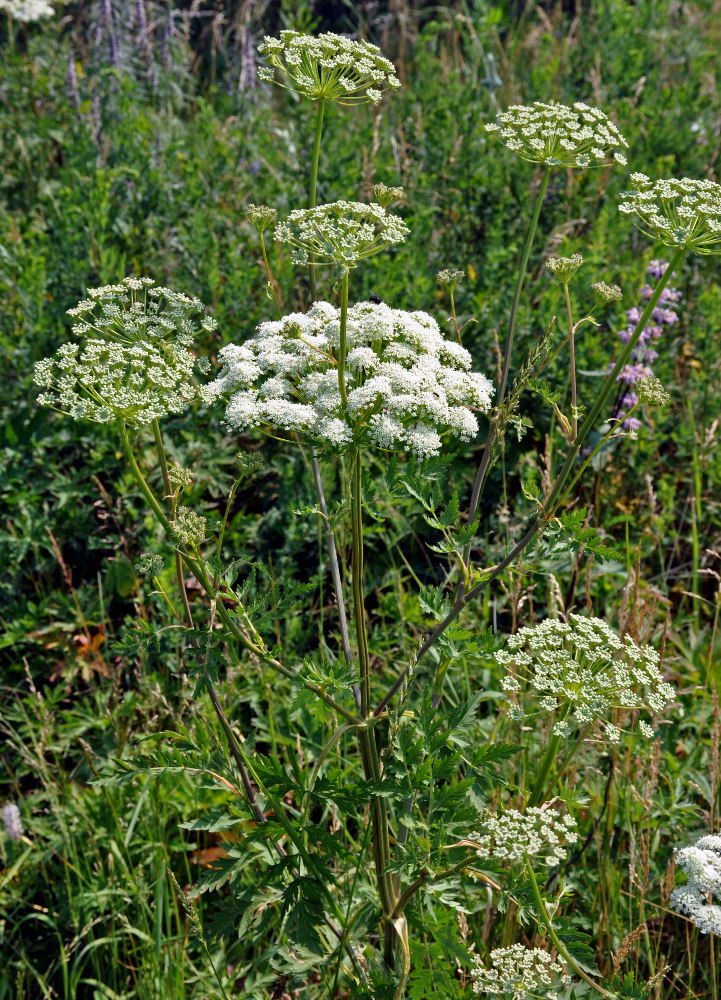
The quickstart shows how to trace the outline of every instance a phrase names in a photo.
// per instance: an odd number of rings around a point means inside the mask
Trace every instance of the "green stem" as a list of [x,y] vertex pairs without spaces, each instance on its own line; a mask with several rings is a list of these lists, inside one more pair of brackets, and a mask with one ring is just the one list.
[[340,393],[343,406],[347,408],[348,400],[345,382],[346,333],[347,329],[347,319],[349,288],[349,275],[347,270],[343,275],[341,286],[341,308],[339,342],[338,379]]
[[[511,310],[494,416],[491,420],[488,435],[472,492],[468,515],[468,523],[473,524],[490,463],[491,453],[497,430],[499,412],[503,403],[510,367],[517,314],[531,250],[537,229],[541,210],[551,174],[551,167],[546,167],[536,199],[532,216],[522,253]],[[472,540],[469,540],[464,556],[465,566],[469,564]],[[459,594],[463,595],[463,582],[459,588]]]
[[263,259],[268,285],[271,290],[277,314],[279,319],[281,318],[281,306],[272,275],[268,259],[263,232],[261,230],[259,234],[260,238]]
[[542,898],[529,856],[525,854],[525,864],[535,904],[538,910],[539,922],[544,925],[552,942],[563,959],[575,972],[597,992],[609,1000],[615,1000],[615,994],[604,989],[590,976],[583,970],[567,949],[556,933],[547,911],[545,902]]
[[576,439],[578,428],[577,390],[575,351],[575,331],[573,323],[572,308],[568,282],[564,282],[564,288],[569,329],[569,334],[571,382],[571,410],[572,414],[571,421],[571,441]]
[[[176,499],[170,482],[168,465],[158,420],[156,418],[152,424],[153,431],[161,466],[163,480],[170,508],[170,521],[176,521]],[[185,583],[182,558],[180,552],[176,549],[175,553],[176,573],[177,581],[183,604],[186,623],[189,628],[193,628],[193,620]]]
[[[543,797],[546,780],[556,758],[561,741],[561,736],[552,733],[542,761],[537,773],[536,779],[532,791],[526,804],[526,808],[538,806]],[[559,717],[559,722],[563,722],[568,714],[569,710],[569,706],[565,706]]]
[[[308,208],[314,208],[316,204],[318,170],[325,105],[325,99],[321,98],[318,102],[318,107],[316,121],[316,126],[309,183]],[[311,300],[315,302],[316,294],[316,286],[313,255],[309,256]]]
[[[226,627],[237,641],[265,663],[287,678],[297,682],[299,679],[296,673],[271,656],[264,647],[252,641],[244,634],[233,620],[221,599],[217,604],[217,612]],[[131,446],[126,427],[123,422],[119,422],[120,433],[127,458],[137,482],[148,504],[169,537],[173,537],[172,524],[150,489],[139,467]],[[210,598],[216,600],[218,596],[201,560],[184,553],[183,560]],[[346,709],[319,687],[303,679],[304,686],[315,693],[341,716],[351,722],[357,722],[357,716]]]
[[[360,448],[356,446],[353,451],[353,465],[351,495],[352,546],[352,582],[354,613],[357,638],[361,696],[361,715],[365,720],[370,714],[370,660],[365,615],[363,584],[362,476],[362,460]],[[395,907],[395,893],[391,876],[385,872],[391,857],[386,800],[379,797],[373,801],[373,847],[377,882],[384,913],[388,918]],[[362,729],[359,733],[362,757],[367,777],[374,782],[380,781],[380,764],[374,730]]]

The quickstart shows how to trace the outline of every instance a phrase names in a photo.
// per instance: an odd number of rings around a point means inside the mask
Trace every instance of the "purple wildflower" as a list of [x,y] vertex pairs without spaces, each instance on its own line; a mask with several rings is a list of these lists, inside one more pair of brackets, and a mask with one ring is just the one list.
[[[617,377],[619,388],[613,418],[631,431],[636,431],[642,424],[637,416],[626,417],[627,412],[638,403],[638,397],[633,388],[640,379],[653,377],[653,371],[650,366],[658,357],[658,352],[651,347],[650,343],[659,339],[665,330],[678,322],[678,315],[667,305],[680,302],[681,294],[678,289],[667,286],[661,294],[658,305],[653,310],[650,323],[643,330],[629,360]],[[618,336],[622,343],[628,343],[642,314],[642,308],[635,306],[627,311],[628,326],[618,331]],[[663,260],[652,260],[648,266],[647,273],[652,280],[657,281],[664,275],[668,267],[668,262]],[[653,294],[653,287],[646,283],[639,293],[643,302],[648,302]]]

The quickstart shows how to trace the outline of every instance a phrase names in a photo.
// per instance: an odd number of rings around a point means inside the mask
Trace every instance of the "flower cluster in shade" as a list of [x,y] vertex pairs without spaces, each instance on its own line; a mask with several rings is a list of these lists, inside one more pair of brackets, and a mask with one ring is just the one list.
[[34,381],[43,390],[37,401],[75,418],[107,423],[120,419],[141,427],[169,413],[179,413],[199,394],[194,381],[196,370],[208,370],[205,358],[198,361],[188,348],[198,334],[214,330],[217,322],[208,316],[197,322],[190,318],[204,309],[199,300],[154,284],[153,279],[128,277],[122,283],[89,290],[87,298],[67,312],[76,320],[72,331],[82,338],[81,343],[64,343],[53,356],[39,361],[34,369]]
[[[659,667],[659,654],[649,645],[638,646],[628,634],[621,640],[603,620],[570,614],[568,622],[548,619],[532,627],[525,627],[505,640],[506,649],[494,654],[497,662],[509,671],[500,684],[513,700],[510,711],[511,717],[520,720],[539,711],[556,717],[553,733],[564,738],[572,732],[573,725],[585,726],[597,720],[603,724],[606,738],[611,743],[619,743],[623,732],[610,720],[615,710],[626,712],[644,709],[654,715],[661,713],[674,697],[674,688],[663,680]],[[642,736],[651,739],[655,733],[649,724],[642,720],[637,725]],[[527,714],[522,701],[533,702],[533,711]]]
[[493,949],[490,954],[490,968],[486,968],[479,957],[475,956],[475,965],[471,972],[474,993],[497,997],[507,1000],[535,1000],[540,997],[559,996],[571,982],[571,978],[565,973],[564,966],[543,949],[529,948],[518,943],[505,948]]
[[721,901],[721,835],[707,835],[698,840],[695,845],[675,851],[675,862],[687,874],[687,880],[684,885],[673,890],[670,897],[670,903],[673,909],[688,916],[702,933],[712,933],[721,936],[721,905],[708,901],[713,898]]
[[633,173],[630,178],[633,188],[621,194],[620,212],[631,217],[635,226],[648,237],[667,246],[705,254],[721,253],[721,185],[713,181],[684,178],[653,181],[643,173]]
[[[668,285],[663,289],[658,303],[651,315],[649,324],[645,326],[627,364],[618,375],[617,380],[623,387],[623,392],[617,402],[613,417],[634,432],[641,426],[641,421],[636,415],[626,418],[626,413],[639,402],[638,386],[640,382],[654,379],[654,373],[651,366],[658,356],[658,352],[653,345],[672,327],[678,322],[678,317],[672,306],[678,303],[681,297],[680,291]],[[652,296],[654,289],[649,283],[641,289],[642,306],[635,306],[627,311],[628,325],[617,334],[623,343],[628,343],[640,319],[645,305]],[[652,260],[647,269],[648,276],[656,282],[664,275],[669,265],[665,260]],[[614,367],[612,361],[608,367]]]
[[526,857],[541,858],[545,864],[552,867],[566,860],[566,846],[577,842],[576,821],[569,815],[560,816],[554,809],[529,807],[522,813],[510,808],[497,815],[488,817],[482,822],[479,833],[473,840],[478,846],[479,856],[496,859],[506,866],[523,863]]
[[318,444],[340,448],[352,442],[393,450],[406,450],[421,456],[438,454],[444,433],[469,441],[479,430],[475,411],[488,412],[494,387],[483,374],[471,372],[471,356],[463,347],[444,338],[434,318],[423,312],[408,312],[369,302],[352,305],[347,313],[345,375],[347,406],[343,404],[339,387],[337,355],[340,341],[340,310],[325,302],[318,302],[305,314],[292,314],[260,325],[255,338],[240,345],[225,345],[218,357],[224,366],[218,378],[202,391],[207,400],[230,394],[225,420],[228,427],[241,431],[260,426],[299,432]]
[[315,264],[335,264],[347,268],[354,267],[358,261],[370,257],[391,245],[404,241],[409,232],[408,228],[400,218],[388,212],[381,204],[339,201],[309,209],[299,209],[291,212],[287,219],[276,225],[275,233],[278,240],[292,246],[292,257],[295,263],[306,265],[311,258]]
[[19,809],[15,803],[9,802],[4,805],[2,811],[2,820],[7,836],[14,841],[21,841],[23,834],[23,827]]
[[4,12],[17,21],[23,23],[32,23],[54,15],[56,9],[46,0],[0,0],[0,12]]
[[535,102],[530,106],[514,105],[498,115],[497,122],[486,124],[486,131],[499,137],[507,147],[525,160],[555,168],[584,168],[594,164],[606,164],[613,161],[625,166],[627,160],[621,149],[629,145],[616,126],[603,111],[580,102],[567,106],[556,103]]
[[385,90],[398,88],[400,84],[392,63],[382,55],[378,47],[366,41],[354,40],[329,32],[314,36],[291,30],[283,30],[278,38],[266,37],[258,49],[271,65],[257,69],[259,78],[268,82],[278,82],[285,86],[275,75],[276,70],[294,91],[311,100],[322,99],[348,105],[366,102],[377,103]]

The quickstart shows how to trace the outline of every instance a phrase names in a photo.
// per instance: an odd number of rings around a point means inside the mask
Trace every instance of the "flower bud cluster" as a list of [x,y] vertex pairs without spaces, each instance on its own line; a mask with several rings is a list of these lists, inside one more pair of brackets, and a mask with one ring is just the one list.
[[629,145],[614,123],[599,109],[577,102],[571,107],[555,103],[535,102],[532,106],[514,105],[498,115],[498,123],[490,123],[485,126],[487,132],[498,136],[508,148],[527,161],[543,164],[553,168],[587,167],[594,163],[606,164],[612,161],[625,165],[627,157],[619,150]]
[[[531,690],[541,697],[536,702],[541,711],[562,716],[553,727],[554,734],[567,737],[572,727],[564,716],[571,714],[577,725],[584,726],[596,720],[602,721],[608,741],[615,744],[621,740],[621,730],[609,720],[614,709],[625,711],[645,709],[652,714],[659,714],[674,698],[674,688],[664,681],[658,667],[659,655],[650,645],[638,646],[628,634],[621,641],[603,620],[571,614],[567,623],[549,619],[506,638],[506,649],[495,653],[496,661],[509,670],[501,682],[504,690],[520,697]],[[653,729],[643,720],[638,728],[646,739],[654,735]],[[513,717],[521,719],[527,714],[520,704],[514,704]]]
[[475,839],[480,857],[492,857],[508,865],[525,861],[525,856],[541,858],[545,864],[552,867],[563,862],[567,857],[566,846],[577,842],[576,821],[569,815],[560,816],[555,810],[530,807],[521,813],[514,809],[506,810],[499,815],[486,818],[482,824],[480,833]]
[[608,303],[621,300],[623,295],[621,288],[615,284],[610,285],[602,281],[591,284],[591,287],[600,301]]
[[246,209],[246,216],[253,226],[260,234],[275,224],[277,219],[277,210],[268,206],[262,205],[257,205],[250,203]]
[[550,995],[549,991],[553,986],[558,991],[571,983],[571,978],[565,974],[563,965],[542,949],[526,947],[518,943],[506,948],[493,949],[490,954],[491,968],[485,968],[481,963],[481,959],[476,956],[472,976],[474,993],[497,997],[507,1000],[531,1000]]
[[721,936],[721,905],[709,902],[708,896],[721,900],[721,836],[717,835],[703,836],[695,845],[675,851],[676,864],[687,874],[687,882],[682,886],[673,890],[670,897],[670,903],[673,909],[689,916],[701,933],[713,933]]
[[653,181],[643,173],[632,173],[630,179],[634,189],[622,193],[619,211],[631,217],[635,226],[653,240],[668,246],[706,254],[721,253],[721,185],[710,180],[680,179],[665,179]]
[[266,57],[270,66],[258,69],[259,79],[276,83],[275,69],[288,81],[290,89],[311,100],[322,99],[348,105],[366,102],[377,103],[386,89],[394,89],[400,86],[393,64],[381,54],[378,47],[366,41],[357,41],[329,32],[314,36],[291,30],[281,31],[279,38],[266,37],[259,47],[259,52]]
[[545,263],[547,268],[555,275],[559,283],[566,284],[571,280],[583,263],[583,258],[581,254],[576,253],[569,257],[556,257],[548,258]]
[[203,317],[199,323],[190,318],[204,309],[199,300],[163,287],[156,287],[152,278],[126,277],[121,283],[88,290],[88,297],[67,313],[77,320],[72,332],[86,339],[80,344],[64,344],[52,357],[41,360],[35,365],[34,382],[44,390],[37,401],[74,417],[104,423],[121,419],[141,427],[169,413],[179,413],[198,395],[193,380],[195,369],[203,370],[205,359],[197,360],[188,349],[200,331],[211,332],[218,325],[212,317]]
[[147,552],[143,552],[135,564],[135,569],[138,574],[146,579],[151,579],[157,576],[162,572],[164,563],[162,557],[158,554]]
[[446,289],[452,293],[466,277],[465,271],[452,267],[440,270],[436,276],[436,281],[441,288]]
[[426,313],[395,310],[384,304],[358,303],[347,311],[345,377],[348,404],[344,406],[339,389],[337,351],[340,339],[340,310],[325,302],[318,302],[305,314],[291,314],[278,321],[261,323],[255,338],[241,345],[226,345],[218,357],[224,366],[218,379],[202,391],[207,401],[230,392],[225,421],[231,429],[242,430],[261,425],[302,432],[319,444],[340,447],[353,441],[388,449],[405,449],[419,456],[438,454],[444,433],[469,441],[479,430],[475,411],[488,412],[494,387],[483,374],[470,372],[472,357],[462,346],[444,338],[435,320]]
[[276,236],[279,241],[291,245],[293,261],[304,266],[312,257],[315,264],[338,264],[345,268],[352,268],[362,259],[370,257],[391,245],[404,241],[409,232],[408,228],[400,218],[387,212],[383,205],[340,201],[308,209],[299,209],[291,212],[287,219],[276,226]]

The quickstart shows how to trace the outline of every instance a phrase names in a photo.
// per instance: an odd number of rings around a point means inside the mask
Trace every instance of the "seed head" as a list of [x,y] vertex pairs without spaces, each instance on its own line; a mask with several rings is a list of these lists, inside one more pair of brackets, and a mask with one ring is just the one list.
[[393,244],[404,241],[410,230],[400,218],[389,213],[381,205],[339,201],[309,209],[302,209],[291,212],[287,220],[276,225],[276,235],[279,241],[291,245],[293,258],[296,263],[307,264],[311,255],[315,264],[335,264],[347,268],[355,267],[359,261],[372,256]]
[[648,237],[665,245],[703,254],[721,254],[721,185],[713,181],[684,178],[652,181],[643,173],[633,173],[630,178],[634,189],[622,193],[619,211],[631,217],[635,226]]
[[[268,82],[276,82],[292,90],[311,100],[322,99],[336,102],[342,105],[351,105],[366,102],[377,103],[386,89],[394,89],[400,86],[393,64],[381,54],[378,47],[366,41],[355,41],[331,32],[313,36],[290,30],[281,31],[279,38],[266,37],[259,47],[259,52],[266,57],[270,66],[258,68],[258,78]],[[280,73],[280,79],[276,78],[275,69]]]
[[556,169],[573,167],[584,168],[592,164],[606,164],[614,161],[624,166],[627,161],[620,149],[629,145],[614,123],[599,109],[577,102],[571,107],[555,103],[536,102],[530,106],[512,106],[498,116],[498,122],[485,125],[486,132],[498,135],[507,147],[529,162],[540,163]]

